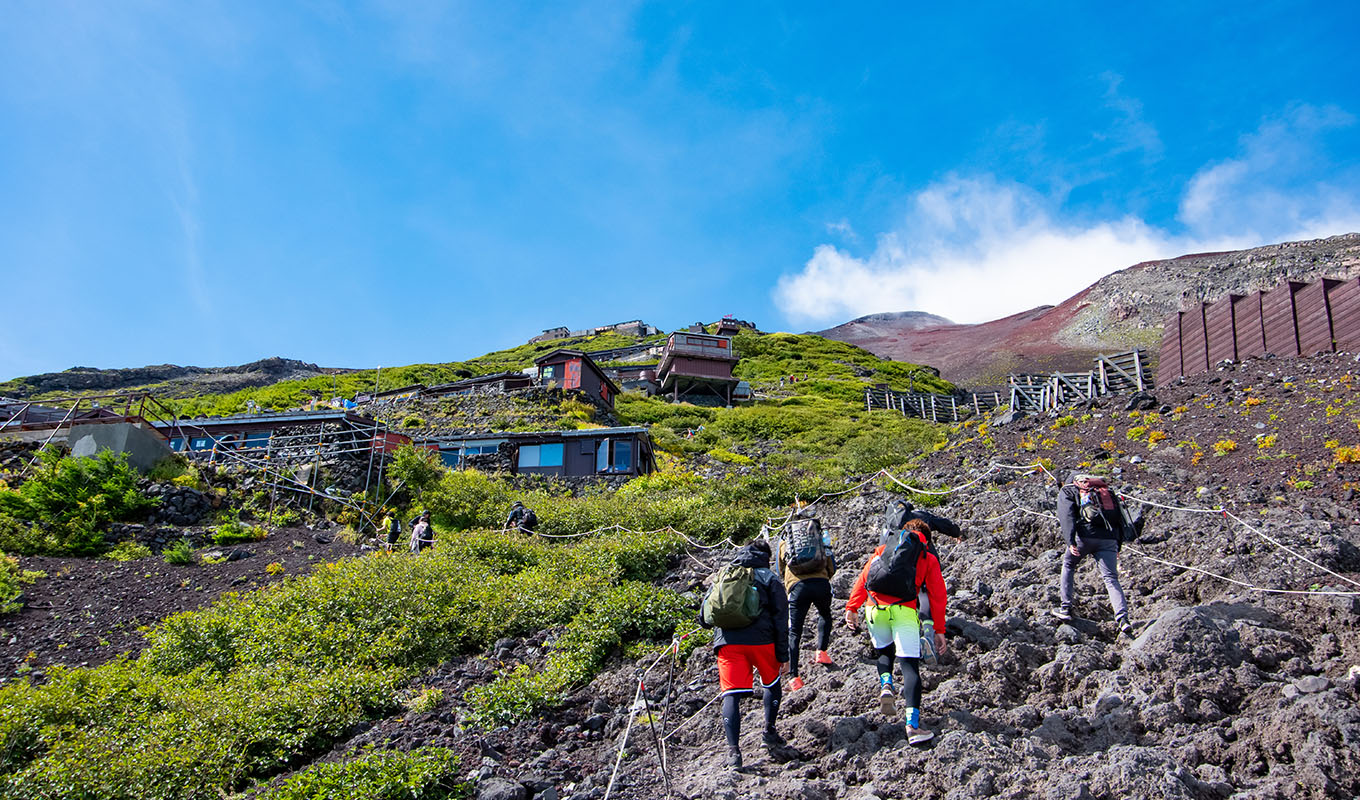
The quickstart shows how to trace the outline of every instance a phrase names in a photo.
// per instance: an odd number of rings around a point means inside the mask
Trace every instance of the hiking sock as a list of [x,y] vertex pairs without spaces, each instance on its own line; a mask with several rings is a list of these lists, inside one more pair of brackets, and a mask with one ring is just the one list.
[[902,696],[908,709],[918,709],[921,703],[921,685],[919,669],[920,659],[911,657],[903,657],[898,659],[903,677],[903,683]]
[[740,696],[731,694],[724,696],[722,703],[722,716],[725,736],[730,750],[739,751],[740,715]]
[[777,681],[773,686],[765,689],[763,701],[764,708],[765,728],[766,732],[774,732],[775,721],[778,715],[783,693],[782,681]]
[[909,707],[905,709],[904,719],[906,726],[916,729],[920,729],[920,711],[918,707]]

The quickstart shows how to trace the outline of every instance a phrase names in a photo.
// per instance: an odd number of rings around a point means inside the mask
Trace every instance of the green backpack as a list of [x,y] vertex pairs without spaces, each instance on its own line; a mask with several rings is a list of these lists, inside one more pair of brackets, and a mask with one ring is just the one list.
[[720,569],[713,585],[704,599],[701,610],[704,619],[711,625],[723,628],[743,628],[752,624],[758,617],[761,611],[759,593],[755,583],[755,570],[750,567],[729,564]]

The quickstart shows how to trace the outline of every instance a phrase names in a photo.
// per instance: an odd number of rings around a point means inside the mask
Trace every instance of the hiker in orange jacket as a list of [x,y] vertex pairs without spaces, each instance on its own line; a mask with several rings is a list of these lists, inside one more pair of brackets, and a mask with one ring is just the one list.
[[929,544],[930,526],[921,519],[907,520],[902,531],[878,546],[857,578],[846,606],[846,625],[859,629],[859,612],[862,606],[876,654],[880,685],[880,709],[887,716],[895,716],[896,693],[893,683],[894,656],[902,672],[906,733],[909,744],[921,744],[933,738],[934,734],[922,728],[920,722],[921,688],[919,668],[921,657],[921,624],[917,608],[917,597],[923,588],[928,599],[935,630],[933,643],[937,654],[945,654],[947,646],[945,635],[946,590],[939,561]]

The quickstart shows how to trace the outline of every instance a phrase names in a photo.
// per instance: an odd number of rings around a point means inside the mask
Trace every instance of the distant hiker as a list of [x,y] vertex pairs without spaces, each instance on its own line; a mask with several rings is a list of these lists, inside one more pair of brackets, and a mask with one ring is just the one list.
[[1135,633],[1129,619],[1127,602],[1118,578],[1118,552],[1123,542],[1134,540],[1141,531],[1143,518],[1129,519],[1114,492],[1102,478],[1074,473],[1069,482],[1060,489],[1057,506],[1059,522],[1067,546],[1063,552],[1062,566],[1059,589],[1060,607],[1052,611],[1053,616],[1064,621],[1073,619],[1072,607],[1074,595],[1074,570],[1080,560],[1089,555],[1095,558],[1115,615],[1116,625],[1121,633],[1131,637]]
[[788,594],[789,610],[789,689],[795,692],[804,686],[799,669],[801,641],[805,619],[811,606],[815,605],[819,615],[815,662],[829,666],[832,662],[828,649],[833,619],[831,607],[832,590],[830,580],[835,575],[836,565],[828,538],[816,518],[795,511],[795,516],[787,525],[785,537],[778,542],[776,559]]
[[431,515],[429,511],[425,511],[416,518],[411,528],[410,547],[412,552],[417,553],[433,545],[434,539],[434,531],[431,521]]
[[934,626],[933,645],[937,653],[944,654],[948,648],[944,635],[946,592],[939,561],[928,545],[930,526],[922,519],[908,519],[901,530],[877,547],[858,577],[846,606],[846,623],[854,629],[859,629],[858,611],[863,606],[877,660],[880,688],[879,707],[886,716],[895,717],[895,692],[893,682],[893,662],[895,656],[903,677],[902,695],[906,703],[904,717],[907,740],[912,745],[928,742],[935,734],[920,727],[921,699],[920,666],[922,629],[916,601],[923,587],[929,599]]
[[522,502],[514,501],[505,525],[506,529],[517,529],[523,532],[531,533],[535,531],[538,520],[534,511],[524,506]]
[[[956,523],[946,518],[915,508],[911,502],[900,498],[891,503],[885,513],[883,528],[880,538],[880,545],[886,543],[890,537],[897,536],[908,520],[917,519],[925,522],[930,528],[926,541],[928,551],[938,559],[938,554],[934,547],[933,534],[939,532],[956,539],[963,539],[963,532]],[[918,614],[922,622],[922,644],[927,656],[936,657],[934,642],[935,630],[929,595],[918,596]]]
[[699,623],[706,628],[717,628],[714,639],[722,696],[721,711],[728,748],[728,764],[734,769],[742,769],[742,757],[739,744],[741,699],[753,693],[752,670],[756,671],[764,688],[764,746],[774,754],[787,744],[774,727],[782,698],[781,676],[788,663],[788,603],[784,586],[770,569],[771,547],[765,539],[757,539],[739,551],[730,563],[721,568],[701,605]]
[[395,510],[389,510],[383,519],[381,524],[384,531],[386,531],[386,540],[387,550],[391,551],[395,549],[399,541],[402,530],[402,525]]

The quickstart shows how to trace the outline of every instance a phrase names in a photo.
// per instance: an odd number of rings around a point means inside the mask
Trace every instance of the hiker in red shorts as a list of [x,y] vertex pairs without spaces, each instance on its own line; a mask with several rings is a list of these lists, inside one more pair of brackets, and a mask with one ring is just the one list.
[[787,744],[774,727],[782,697],[781,677],[788,669],[788,602],[783,584],[770,569],[771,549],[768,541],[757,539],[738,552],[734,559],[720,570],[701,607],[699,622],[705,627],[716,628],[714,639],[722,696],[722,716],[729,753],[728,764],[734,769],[742,769],[742,758],[739,744],[741,699],[753,693],[753,671],[758,674],[764,691],[765,728],[762,739],[766,748],[776,755]]

